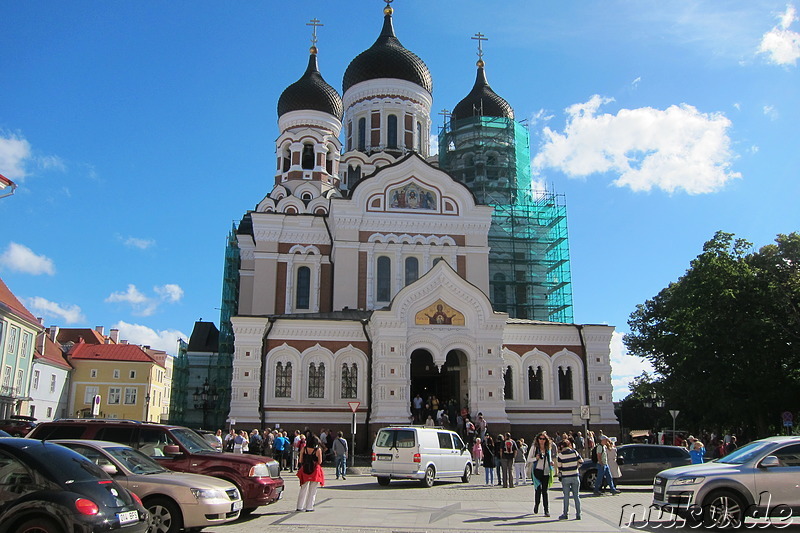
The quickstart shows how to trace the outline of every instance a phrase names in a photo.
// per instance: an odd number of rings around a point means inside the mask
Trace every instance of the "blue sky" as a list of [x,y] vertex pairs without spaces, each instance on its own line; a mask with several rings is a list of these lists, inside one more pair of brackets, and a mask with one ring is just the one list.
[[[320,72],[338,90],[347,63],[373,43],[381,28],[382,1],[233,2],[187,1],[69,2],[33,1],[0,3],[0,73],[0,172],[20,185],[14,195],[0,200],[0,276],[46,325],[120,327],[123,338],[174,352],[174,337],[189,335],[195,319],[218,321],[225,239],[233,221],[255,206],[272,187],[277,97],[305,70],[310,42],[309,19],[318,18],[325,25],[318,30]],[[399,40],[428,64],[434,80],[434,112],[451,108],[470,91],[475,77],[476,43],[469,38],[479,30],[489,38],[484,47],[488,82],[530,126],[533,166],[540,181],[567,198],[576,322],[613,324],[619,333],[614,340],[615,399],[625,395],[627,381],[644,369],[642,362],[624,354],[621,339],[633,308],[679,277],[717,229],[732,232],[760,247],[799,227],[800,26],[796,2],[758,0],[691,2],[662,1],[504,2],[395,0],[394,23]]]

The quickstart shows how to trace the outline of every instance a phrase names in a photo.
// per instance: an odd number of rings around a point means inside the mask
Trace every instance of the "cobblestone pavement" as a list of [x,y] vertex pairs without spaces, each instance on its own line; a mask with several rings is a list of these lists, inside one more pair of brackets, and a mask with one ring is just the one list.
[[[347,480],[336,480],[333,468],[325,468],[327,484],[318,491],[315,512],[295,512],[299,483],[292,473],[285,472],[286,490],[281,501],[267,507],[260,508],[250,516],[232,523],[203,530],[215,533],[251,533],[278,530],[282,533],[302,532],[349,533],[401,533],[483,531],[510,532],[525,531],[584,532],[681,530],[692,531],[688,528],[679,528],[674,522],[651,520],[648,524],[641,521],[651,500],[650,486],[622,486],[623,494],[596,496],[582,492],[582,521],[574,520],[574,509],[570,509],[570,520],[558,521],[563,506],[560,485],[557,481],[550,493],[550,518],[532,514],[533,488],[530,484],[511,489],[485,486],[482,471],[467,484],[456,482],[439,482],[428,490],[415,481],[392,481],[388,487],[382,487],[369,475],[348,475]],[[628,525],[634,510],[640,511],[634,524]],[[799,532],[799,525],[781,530]]]

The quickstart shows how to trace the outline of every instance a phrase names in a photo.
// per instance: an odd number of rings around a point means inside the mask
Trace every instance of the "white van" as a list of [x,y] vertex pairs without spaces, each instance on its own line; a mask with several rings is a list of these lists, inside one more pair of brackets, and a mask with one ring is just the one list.
[[391,479],[418,479],[426,487],[432,487],[435,479],[459,478],[465,483],[469,482],[474,469],[470,451],[457,433],[439,428],[408,426],[391,426],[379,430],[373,447],[371,475],[376,477],[380,485],[388,485]]

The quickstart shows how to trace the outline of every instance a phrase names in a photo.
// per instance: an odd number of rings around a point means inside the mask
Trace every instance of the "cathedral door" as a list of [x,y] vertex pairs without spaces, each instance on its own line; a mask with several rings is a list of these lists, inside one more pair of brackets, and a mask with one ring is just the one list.
[[[448,406],[459,411],[467,405],[468,399],[467,358],[465,354],[459,350],[454,350],[449,352],[441,370],[434,364],[432,354],[426,350],[420,349],[414,351],[411,356],[411,399],[419,395],[423,401],[423,406],[428,405],[427,410],[433,411],[431,404],[435,396],[440,409],[447,409]],[[424,423],[427,412],[415,423]],[[434,419],[436,413],[431,413]],[[414,408],[412,403],[412,413]]]

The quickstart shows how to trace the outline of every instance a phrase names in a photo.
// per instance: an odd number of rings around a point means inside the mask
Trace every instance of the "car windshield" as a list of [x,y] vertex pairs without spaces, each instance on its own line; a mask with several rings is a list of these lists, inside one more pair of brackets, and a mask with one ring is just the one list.
[[717,460],[716,462],[730,464],[743,464],[751,460],[762,453],[765,449],[772,447],[774,443],[767,441],[756,441],[740,448]]
[[179,441],[181,445],[191,453],[219,453],[219,450],[214,448],[204,439],[198,434],[192,430],[184,428],[180,428],[176,429],[172,429],[171,432],[175,439]]
[[157,474],[167,472],[167,470],[151,459],[137,450],[127,447],[116,447],[112,448],[105,448],[105,451],[134,474]]

